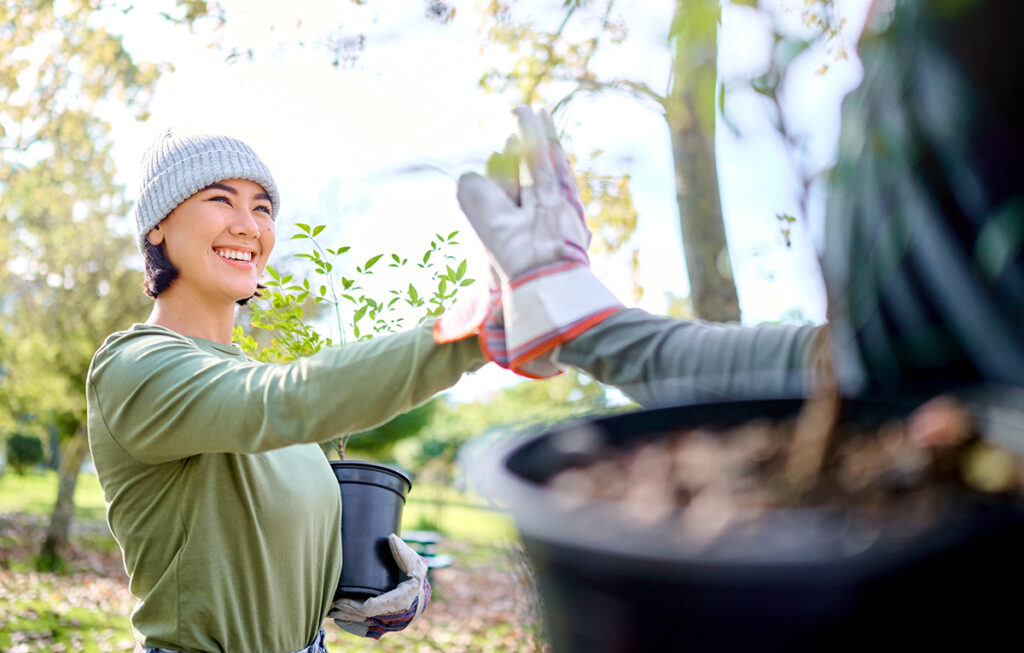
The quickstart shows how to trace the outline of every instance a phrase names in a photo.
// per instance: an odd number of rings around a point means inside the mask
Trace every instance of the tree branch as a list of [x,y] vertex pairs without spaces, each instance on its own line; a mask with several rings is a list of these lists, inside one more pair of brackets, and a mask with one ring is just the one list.
[[651,89],[647,84],[626,79],[618,79],[604,82],[589,80],[583,80],[579,82],[577,87],[557,102],[552,109],[553,113],[558,111],[563,105],[567,104],[579,93],[591,93],[595,94],[607,91],[625,92],[640,100],[645,100],[653,102],[659,107],[663,116],[667,106],[668,98]]

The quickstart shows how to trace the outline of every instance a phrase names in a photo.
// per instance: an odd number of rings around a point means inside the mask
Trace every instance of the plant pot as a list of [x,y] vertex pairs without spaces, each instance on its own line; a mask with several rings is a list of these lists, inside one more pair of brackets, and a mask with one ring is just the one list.
[[[686,651],[798,651],[889,650],[903,643],[919,651],[932,644],[946,651],[952,642],[970,642],[972,650],[990,639],[1018,636],[1015,602],[997,599],[994,587],[1019,588],[1024,580],[1024,512],[1015,501],[966,496],[928,528],[910,536],[885,533],[866,541],[837,526],[834,514],[811,508],[781,509],[770,514],[757,534],[698,551],[686,551],[657,527],[639,529],[602,502],[568,509],[544,483],[560,470],[587,460],[599,449],[627,448],[676,428],[703,425],[733,426],[755,418],[784,418],[795,415],[803,403],[798,399],[723,402],[670,407],[610,416],[564,426],[503,446],[485,461],[484,476],[492,479],[483,490],[509,507],[535,572],[547,634],[553,652]],[[845,401],[843,419],[869,425],[909,413],[909,407],[895,402]]]
[[343,565],[335,598],[352,598],[361,600],[384,593],[396,587],[404,578],[393,557],[387,539],[391,533],[400,533],[402,513],[406,497],[411,489],[411,481],[407,475],[396,469],[385,465],[364,461],[341,460],[329,462],[338,481],[342,500],[342,523]]

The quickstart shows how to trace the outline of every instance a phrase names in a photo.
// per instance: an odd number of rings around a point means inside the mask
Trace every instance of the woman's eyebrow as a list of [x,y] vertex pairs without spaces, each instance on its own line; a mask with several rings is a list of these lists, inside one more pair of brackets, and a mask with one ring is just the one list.
[[229,185],[221,183],[213,183],[201,190],[219,189],[228,192],[232,194],[237,195],[238,193],[237,189]]
[[[238,190],[229,185],[218,182],[210,185],[201,190],[219,189],[230,193],[234,195],[239,195]],[[271,201],[271,199],[267,193],[261,192],[254,197],[257,199]]]

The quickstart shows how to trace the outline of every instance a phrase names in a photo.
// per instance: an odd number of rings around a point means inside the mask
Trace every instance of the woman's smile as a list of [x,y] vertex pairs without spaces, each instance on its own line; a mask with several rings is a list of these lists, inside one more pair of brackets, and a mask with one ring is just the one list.
[[255,258],[253,250],[228,248],[214,248],[214,252],[227,263],[237,267],[241,267],[245,269],[250,269],[254,266],[253,259]]

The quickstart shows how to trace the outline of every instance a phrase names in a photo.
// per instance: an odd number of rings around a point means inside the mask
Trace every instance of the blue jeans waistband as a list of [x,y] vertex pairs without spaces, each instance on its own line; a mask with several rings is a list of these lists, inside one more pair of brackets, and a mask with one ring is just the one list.
[[[325,630],[321,628],[311,644],[300,650],[291,653],[328,653],[325,642]],[[172,649],[168,649],[152,647],[145,647],[143,653],[181,653]]]

